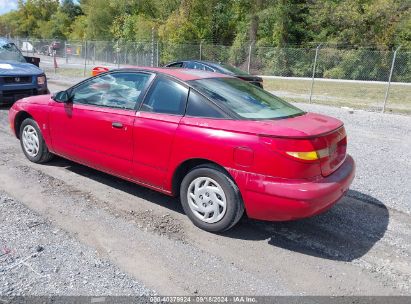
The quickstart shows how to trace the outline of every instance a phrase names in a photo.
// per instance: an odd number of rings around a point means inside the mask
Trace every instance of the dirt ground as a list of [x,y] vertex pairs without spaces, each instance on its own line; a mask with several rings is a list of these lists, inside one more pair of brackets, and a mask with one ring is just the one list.
[[[0,109],[0,190],[50,223],[51,230],[56,227],[88,248],[101,259],[108,261],[129,277],[160,294],[177,295],[339,295],[411,295],[411,217],[408,211],[410,202],[404,201],[401,208],[383,197],[371,195],[372,189],[366,182],[358,183],[334,208],[322,215],[300,221],[277,223],[254,221],[244,217],[234,229],[222,234],[213,234],[202,231],[191,224],[184,214],[178,200],[60,158],[55,159],[46,165],[31,164],[24,156],[17,139],[12,136],[8,127],[7,108]],[[9,280],[6,272],[0,272],[0,284]],[[6,228],[0,226],[0,234],[7,242]],[[46,293],[64,294],[62,290],[54,289]],[[409,182],[410,175],[406,172],[405,185]],[[54,280],[64,279],[56,274]],[[0,210],[7,207],[0,203]],[[70,261],[64,266],[71,268]]]

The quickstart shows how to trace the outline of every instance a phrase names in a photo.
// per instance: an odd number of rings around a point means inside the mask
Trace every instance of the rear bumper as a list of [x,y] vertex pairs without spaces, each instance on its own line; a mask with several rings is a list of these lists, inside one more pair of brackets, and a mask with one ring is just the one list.
[[320,177],[314,181],[281,179],[251,173],[240,174],[234,170],[229,170],[239,186],[242,194],[248,217],[256,219],[274,221],[283,221],[309,217],[320,213],[326,210],[336,203],[344,194],[348,189],[355,175],[355,163],[351,156],[347,156],[347,158],[338,170],[326,177]]

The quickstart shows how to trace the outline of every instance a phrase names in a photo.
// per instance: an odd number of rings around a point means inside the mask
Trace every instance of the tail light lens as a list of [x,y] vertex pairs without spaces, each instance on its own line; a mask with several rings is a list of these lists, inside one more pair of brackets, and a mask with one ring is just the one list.
[[314,140],[306,139],[287,139],[277,138],[262,136],[260,140],[272,150],[294,160],[305,162],[317,162],[322,158],[328,156],[328,148],[326,148],[326,142],[321,142],[320,138],[315,138]]
[[261,135],[260,137],[260,141],[271,150],[295,161],[307,164],[320,164],[322,175],[327,176],[339,168],[345,159],[346,155],[347,141],[345,130],[342,126],[341,128],[325,135],[306,139],[290,138],[280,138]]

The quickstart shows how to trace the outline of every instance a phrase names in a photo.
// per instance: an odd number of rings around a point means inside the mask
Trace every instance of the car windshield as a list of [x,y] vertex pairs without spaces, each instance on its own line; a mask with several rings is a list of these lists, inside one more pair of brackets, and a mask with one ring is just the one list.
[[301,115],[306,113],[283,100],[256,86],[236,78],[208,78],[189,81],[192,86],[224,108],[235,113],[242,118],[258,120],[261,119],[275,119],[284,118]]
[[25,58],[23,56],[20,51],[16,46],[14,43],[3,43],[5,44],[0,44],[0,61],[11,61],[26,62]]

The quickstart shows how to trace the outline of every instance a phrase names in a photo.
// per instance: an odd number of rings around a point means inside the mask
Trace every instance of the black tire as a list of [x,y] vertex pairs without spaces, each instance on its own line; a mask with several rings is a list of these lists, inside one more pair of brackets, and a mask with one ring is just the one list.
[[[22,123],[20,127],[20,135],[19,133],[20,143],[23,151],[25,155],[31,162],[38,163],[44,163],[49,161],[53,158],[53,154],[49,152],[48,148],[45,142],[37,123],[31,118],[26,118]],[[38,137],[39,144],[38,151],[36,155],[32,155],[28,152],[24,146],[23,141],[23,133],[24,129],[28,126],[30,126],[35,129],[36,132]]]
[[[237,186],[228,174],[226,173],[217,166],[210,164],[208,165],[203,165],[193,168],[184,178],[180,187],[180,199],[185,213],[196,226],[204,230],[211,232],[220,232],[225,231],[233,227],[241,218],[244,212],[244,207],[240,192]],[[217,182],[224,192],[226,199],[226,210],[224,216],[218,221],[214,223],[207,223],[198,218],[190,208],[187,195],[189,190],[189,186],[195,179],[201,177],[210,178]]]

